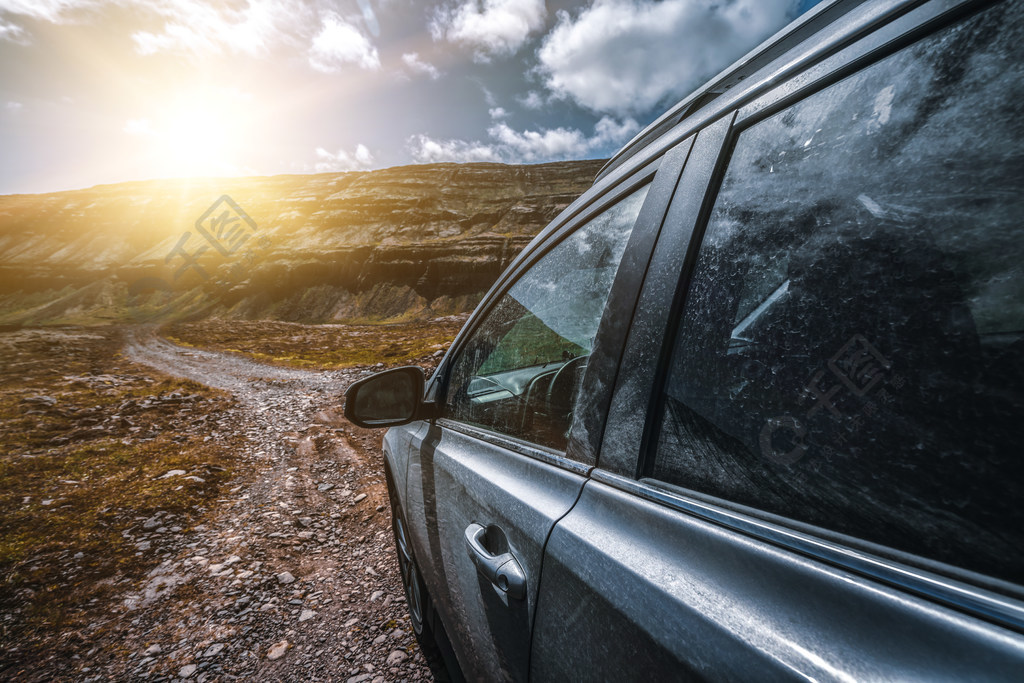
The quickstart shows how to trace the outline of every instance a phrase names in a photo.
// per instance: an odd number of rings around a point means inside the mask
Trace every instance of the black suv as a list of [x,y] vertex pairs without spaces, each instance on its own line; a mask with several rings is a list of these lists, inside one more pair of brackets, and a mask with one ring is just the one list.
[[487,295],[428,382],[417,367],[383,372],[350,388],[345,412],[363,426],[393,426],[383,440],[396,536],[412,619],[427,657],[470,679],[559,680],[770,679],[1024,679],[1024,2],[960,0],[826,1],[664,115],[610,161],[591,188],[536,238]]

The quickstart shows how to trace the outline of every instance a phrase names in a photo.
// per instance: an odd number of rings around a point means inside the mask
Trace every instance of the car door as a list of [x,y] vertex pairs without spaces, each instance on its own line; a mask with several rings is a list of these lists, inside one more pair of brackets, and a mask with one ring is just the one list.
[[784,82],[699,133],[656,248],[623,357],[597,464],[573,509],[557,523],[546,545],[530,675],[536,680],[879,680],[1018,680],[1024,667],[1024,530],[1019,503],[1024,494],[1019,445],[1024,437],[1024,227],[1024,135],[1023,6],[1019,3],[926,3],[798,77],[800,88]]
[[518,271],[484,300],[435,377],[442,417],[411,434],[404,496],[414,548],[424,578],[466,677],[471,680],[526,680],[531,632],[543,545],[553,525],[574,504],[592,463],[567,455],[573,418],[587,398],[577,400],[598,329],[624,250],[638,238],[633,226],[659,222],[680,166],[667,165],[655,180],[656,162],[618,184],[571,223],[528,253]]

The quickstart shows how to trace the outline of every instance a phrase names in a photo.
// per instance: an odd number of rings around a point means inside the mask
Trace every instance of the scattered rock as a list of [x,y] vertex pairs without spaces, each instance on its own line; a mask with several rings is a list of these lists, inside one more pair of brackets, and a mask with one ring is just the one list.
[[158,644],[152,645],[144,651],[144,654],[149,656],[159,654],[162,652],[162,647]]
[[184,470],[172,469],[167,472],[156,479],[166,479],[174,477],[181,476],[188,473]]
[[290,584],[295,581],[295,577],[288,571],[284,571],[276,575],[278,582],[282,584]]
[[367,498],[367,494],[363,493],[362,493],[358,495],[353,499],[353,503],[358,503]]
[[298,620],[300,623],[314,618],[317,613],[312,610],[306,609],[301,612]]
[[393,650],[388,656],[386,662],[389,667],[400,665],[408,659],[408,654],[402,650]]
[[184,678],[186,679],[192,676],[198,668],[196,664],[190,664],[184,666],[179,670],[178,675],[180,678]]
[[279,659],[285,655],[290,646],[289,640],[285,639],[271,646],[267,653],[267,659],[271,660],[275,660]]
[[201,656],[204,658],[213,657],[217,656],[222,652],[225,647],[224,643],[214,643],[205,650]]

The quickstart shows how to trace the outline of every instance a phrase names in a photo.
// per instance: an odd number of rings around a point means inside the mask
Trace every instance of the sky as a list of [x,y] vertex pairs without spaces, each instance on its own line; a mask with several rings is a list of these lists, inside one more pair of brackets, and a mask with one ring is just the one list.
[[0,0],[0,194],[56,191],[124,181],[164,178],[335,172],[444,161],[526,163],[608,157],[666,109],[788,23],[819,0],[442,0],[227,0]]

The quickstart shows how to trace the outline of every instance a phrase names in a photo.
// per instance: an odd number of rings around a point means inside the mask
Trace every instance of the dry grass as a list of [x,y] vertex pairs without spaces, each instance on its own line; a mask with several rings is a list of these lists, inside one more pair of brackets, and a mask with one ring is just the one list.
[[272,364],[311,369],[336,369],[382,363],[388,366],[404,364],[447,349],[464,323],[466,316],[452,316],[430,322],[351,325],[306,325],[291,323],[261,321],[209,320],[192,323],[174,324],[163,329],[162,333],[176,343],[207,349],[239,353],[258,361]]
[[[219,486],[231,476],[234,446],[218,439],[205,440],[218,414],[231,403],[228,397],[191,382],[157,377],[116,357],[120,337],[116,328],[30,330],[0,334],[0,388],[0,630],[6,649],[0,657],[0,678],[15,674],[37,655],[52,654],[73,643],[78,629],[103,617],[105,597],[161,560],[157,553],[141,551],[124,533],[161,509],[163,523],[188,529],[216,496]],[[160,478],[165,472],[185,469],[185,476]]]

